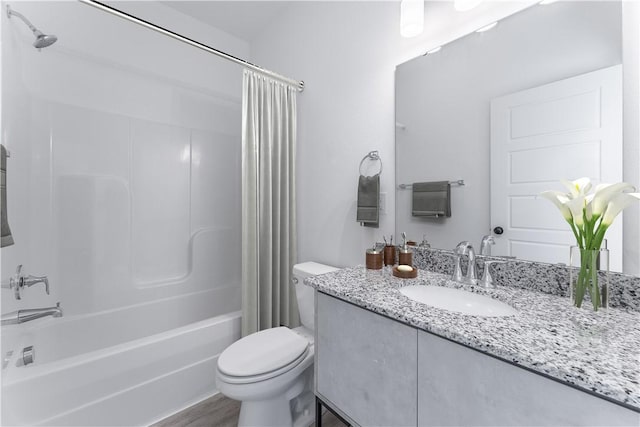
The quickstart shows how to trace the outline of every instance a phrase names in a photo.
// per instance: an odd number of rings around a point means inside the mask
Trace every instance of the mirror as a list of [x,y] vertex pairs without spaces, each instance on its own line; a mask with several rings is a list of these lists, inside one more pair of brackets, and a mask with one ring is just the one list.
[[[396,236],[405,230],[412,241],[420,242],[425,237],[434,248],[452,249],[459,241],[470,240],[478,253],[482,236],[492,234],[498,242],[512,229],[530,227],[537,235],[552,230],[563,236],[561,240],[543,244],[536,243],[496,245],[492,255],[506,255],[543,262],[568,263],[569,246],[575,242],[569,227],[551,202],[536,197],[541,190],[564,190],[558,181],[562,178],[576,179],[584,173],[597,183],[622,181],[622,66],[622,5],[618,2],[558,2],[547,5],[536,5],[501,21],[490,31],[473,33],[446,45],[439,51],[419,57],[396,67]],[[506,124],[495,123],[500,111],[491,108],[506,98],[512,107],[525,95],[535,94],[534,89],[553,93],[575,77],[611,67],[620,74],[619,82],[612,85],[619,91],[610,131],[618,142],[614,162],[618,163],[612,175],[599,170],[599,159],[587,158],[597,171],[584,166],[584,151],[581,145],[573,151],[567,146],[552,155],[531,152],[508,164],[506,156],[496,156],[496,136]],[[531,115],[520,121],[530,129],[525,136],[548,134],[545,126],[551,126],[554,134],[572,135],[588,121],[602,122],[599,110],[594,114],[580,97],[585,94],[579,90],[570,103],[549,105],[532,100],[526,102]],[[451,217],[418,216],[412,211],[413,193],[412,184],[450,180]],[[529,193],[518,196],[523,203],[517,206],[514,197],[506,197],[504,204],[510,204],[511,209],[504,223],[495,223],[496,189],[496,171],[508,169],[507,179],[501,178],[508,187],[517,172]],[[611,239],[611,271],[622,271],[622,218],[618,217],[606,236]],[[507,112],[507,126],[513,138],[516,116]],[[633,241],[637,252],[639,236],[625,234],[625,244]],[[595,103],[600,106],[605,96],[596,90]],[[584,137],[579,144],[595,143],[592,135]],[[500,225],[506,233],[500,236],[491,230]],[[585,115],[575,119],[572,114],[577,110],[585,110]],[[573,127],[565,127],[564,121],[573,121]],[[535,174],[537,185],[528,185]],[[610,152],[607,145],[596,152]],[[529,207],[539,209],[533,216]],[[463,180],[465,185],[456,185],[457,180]],[[608,106],[601,106],[603,115]]]

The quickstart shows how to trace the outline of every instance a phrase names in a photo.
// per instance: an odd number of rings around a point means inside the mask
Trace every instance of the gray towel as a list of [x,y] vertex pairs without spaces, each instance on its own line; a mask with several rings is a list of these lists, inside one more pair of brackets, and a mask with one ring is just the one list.
[[440,181],[436,182],[412,183],[412,215],[419,217],[436,217],[440,216],[451,217],[451,211],[450,185],[448,181]]
[[379,225],[379,211],[380,189],[380,179],[379,174],[371,177],[359,176],[357,202],[357,214],[356,221],[361,223],[362,225],[377,228]]
[[7,213],[6,181],[6,163],[7,153],[5,147],[0,144],[0,168],[1,172],[0,183],[0,187],[1,219],[0,217],[1,225],[0,247],[10,246],[14,244],[14,242],[8,222]]

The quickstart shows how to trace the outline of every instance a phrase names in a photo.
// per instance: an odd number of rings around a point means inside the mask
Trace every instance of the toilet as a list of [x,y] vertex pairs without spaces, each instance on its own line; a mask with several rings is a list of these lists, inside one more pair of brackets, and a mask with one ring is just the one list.
[[336,268],[313,262],[296,264],[293,268],[293,279],[302,326],[296,328],[278,327],[254,333],[239,340],[224,350],[218,359],[216,378],[218,388],[223,395],[242,402],[238,426],[283,426],[306,427],[314,421],[315,401],[313,391],[314,325],[314,289],[303,284],[305,277],[336,271]]

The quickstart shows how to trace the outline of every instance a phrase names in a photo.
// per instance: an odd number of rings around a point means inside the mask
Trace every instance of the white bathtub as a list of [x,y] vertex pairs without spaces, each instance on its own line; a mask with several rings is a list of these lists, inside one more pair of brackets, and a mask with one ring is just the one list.
[[[12,349],[14,353],[6,368],[2,369],[2,425],[111,426],[147,425],[216,393],[215,368],[218,355],[240,336],[240,311],[206,318],[207,313],[221,313],[222,307],[211,307],[211,301],[230,301],[223,298],[212,298],[212,291],[197,293],[85,316],[39,319],[26,328],[22,325],[3,327],[3,354]],[[35,348],[35,363],[21,367],[21,349],[31,345]],[[145,319],[157,319],[151,323]]]

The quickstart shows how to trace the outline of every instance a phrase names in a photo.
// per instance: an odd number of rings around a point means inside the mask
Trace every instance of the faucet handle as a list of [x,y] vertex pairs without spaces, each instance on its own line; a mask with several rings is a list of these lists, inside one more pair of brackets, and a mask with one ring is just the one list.
[[463,277],[463,275],[461,267],[461,255],[456,253],[455,255],[454,253],[454,271],[452,279],[457,282],[458,282],[462,281]]
[[44,283],[45,287],[45,290],[48,295],[50,294],[50,290],[48,278],[47,276],[36,276],[30,275],[23,278],[23,287],[30,287],[36,284],[40,283]]
[[458,254],[462,255],[466,254],[468,250],[473,247],[469,241],[462,241],[457,245],[455,249],[455,253]]
[[491,255],[491,249],[489,245],[495,245],[496,243],[495,238],[491,235],[484,235],[481,241],[481,247],[480,254],[483,255]]
[[497,260],[486,260],[484,263],[484,269],[482,277],[480,281],[480,285],[484,288],[497,288],[493,281],[493,277],[490,270],[490,266],[494,264],[503,264],[509,261]]
[[21,292],[24,287],[30,287],[36,284],[40,283],[44,283],[46,293],[50,295],[50,288],[48,278],[47,276],[35,276],[31,275],[25,276],[22,272],[22,265],[18,265],[16,269],[16,273],[9,281],[9,287],[14,290],[14,295],[17,300],[21,300]]

